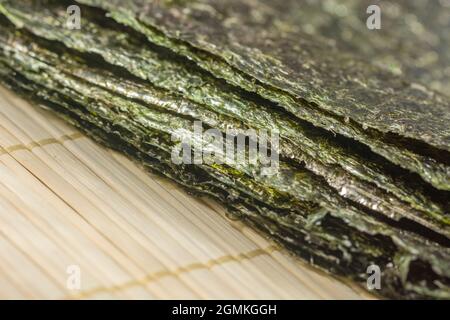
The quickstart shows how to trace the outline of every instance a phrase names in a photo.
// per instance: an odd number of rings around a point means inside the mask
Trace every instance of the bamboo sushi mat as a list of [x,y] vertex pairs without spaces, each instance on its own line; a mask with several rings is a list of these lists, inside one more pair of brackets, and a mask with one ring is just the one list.
[[100,146],[46,110],[29,104],[0,86],[0,298],[51,299],[192,299],[200,298],[215,299],[353,299],[370,298],[366,294],[310,267],[285,253],[279,248],[238,221],[230,220],[221,206],[208,199],[193,197],[167,180],[148,173],[123,156]]

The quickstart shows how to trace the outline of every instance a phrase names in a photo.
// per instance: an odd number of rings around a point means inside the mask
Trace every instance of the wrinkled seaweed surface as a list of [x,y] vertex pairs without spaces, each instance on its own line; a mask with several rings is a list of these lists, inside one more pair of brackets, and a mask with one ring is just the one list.
[[[391,266],[386,275],[386,281],[391,281],[388,287],[397,285],[401,278],[409,277],[401,272],[409,272],[409,266],[404,269],[399,267],[399,261],[406,261],[407,265],[416,260],[428,263],[445,274],[448,269],[444,266],[448,261],[446,250],[430,243],[416,235],[385,226],[363,212],[345,205],[331,196],[319,196],[318,193],[326,194],[327,187],[319,188],[320,183],[307,180],[308,174],[299,172],[302,178],[294,188],[296,199],[301,202],[296,206],[291,203],[289,215],[283,215],[262,206],[257,206],[257,214],[246,213],[250,221],[260,220],[267,216],[276,221],[275,225],[261,223],[274,237],[295,251],[303,252],[301,256],[310,255],[304,247],[304,241],[300,247],[293,239],[301,239],[303,225],[322,225],[325,216],[335,222],[330,229],[320,227],[317,235],[308,231],[305,236],[311,242],[325,243],[326,251],[316,249],[316,263],[327,269],[326,263],[322,261],[327,257],[335,263],[339,262],[345,265],[340,271],[337,267],[327,268],[334,272],[343,273],[358,280],[355,270],[350,267],[352,260],[360,266],[359,277],[363,277],[364,269],[361,259],[366,262],[376,256],[378,262],[383,261],[383,265]],[[58,78],[58,72],[43,72],[44,64],[36,61],[21,70],[22,75],[43,87],[32,90],[38,95],[63,106],[64,102],[54,98],[63,94],[71,103],[65,110],[66,114],[73,114],[94,126],[103,130],[134,147],[147,156],[152,155],[160,159],[164,159],[168,162],[171,147],[168,133],[176,123],[174,116],[144,107],[132,102],[111,95],[99,88],[94,88],[80,79],[74,79],[69,82],[69,77]],[[209,179],[214,179],[220,183],[212,182],[211,186],[225,185],[222,190],[228,190],[234,185],[235,199],[250,197],[251,201],[257,202],[261,194],[257,191],[266,188],[255,188],[255,182],[248,183],[249,178],[238,172],[224,168],[214,171],[208,170],[204,164],[195,170],[203,169],[204,173],[193,176],[202,176],[209,175]],[[432,290],[419,284],[408,283],[407,287],[415,293],[411,296],[432,292],[437,297],[441,297],[447,290]],[[283,185],[281,178],[268,181],[259,181],[272,184],[271,194],[282,193],[290,190],[291,184]],[[287,196],[274,197],[269,202],[275,210],[287,210],[276,203]],[[306,200],[317,200],[321,198],[324,209],[304,202]],[[349,230],[339,232],[339,226],[349,228],[356,234],[349,237]],[[19,67],[13,64],[10,58],[2,61],[20,71]],[[236,188],[238,179],[246,188]],[[216,194],[205,187],[204,193]],[[381,246],[380,237],[386,242]],[[179,118],[179,122],[188,120]],[[439,280],[446,282],[445,277]],[[56,94],[50,90],[56,90]],[[414,252],[414,258],[410,255]],[[364,246],[366,241],[370,242]]]
[[[134,11],[141,1],[125,1],[114,7],[103,1],[79,1],[108,10],[111,20],[100,10],[83,6],[84,29],[80,32],[64,29],[66,1],[26,0],[17,2],[0,0],[0,11],[9,21],[0,16],[0,79],[9,87],[46,106],[105,145],[120,150],[147,167],[179,183],[195,194],[211,196],[228,206],[232,215],[242,219],[305,260],[327,271],[356,281],[365,286],[367,265],[375,263],[382,269],[382,296],[396,298],[450,298],[450,242],[448,238],[448,193],[434,188],[448,190],[448,155],[439,144],[447,138],[445,130],[436,138],[436,125],[439,110],[445,110],[446,98],[422,88],[379,68],[377,61],[370,65],[344,52],[349,43],[312,61],[313,54],[324,53],[331,35],[321,36],[314,28],[307,34],[289,28],[293,20],[275,23],[272,15],[291,9],[290,20],[297,15],[293,1],[278,4],[253,0],[231,7],[211,1],[173,2],[159,1],[140,8],[158,16],[147,19]],[[192,128],[196,119],[223,132],[232,128],[236,134],[251,129],[267,128],[281,133],[279,172],[266,176],[260,163],[247,164],[230,161],[220,164],[208,160],[208,155],[230,156],[193,133]],[[307,62],[306,81],[314,73],[318,82],[311,82],[316,88],[304,87],[303,81],[289,82],[294,73],[285,73],[287,67],[296,66],[295,72],[303,71],[295,60],[288,66],[282,61],[292,53],[278,56],[270,42],[261,43],[236,33],[237,24],[232,18],[244,18],[243,31],[257,29],[270,22],[276,26],[261,36],[287,46],[293,34],[305,36],[300,39],[307,53],[297,56]],[[368,107],[383,97],[386,103],[405,103],[418,98],[417,90],[425,94],[408,121],[422,121],[423,109],[433,104],[428,124],[435,125],[428,132],[418,125],[416,132],[424,133],[423,140],[398,131],[380,127],[371,117],[384,110],[388,127],[397,120],[384,105],[377,104],[370,113]],[[187,165],[173,163],[171,156],[178,143],[172,139],[174,133],[207,152],[202,163]],[[348,92],[343,92],[340,82],[330,89],[337,89],[332,110],[327,110],[330,96],[324,89],[332,82],[323,82],[322,67],[330,69],[330,81],[348,80]],[[210,48],[213,42],[204,27],[217,22],[217,13],[228,20],[210,30],[229,33],[216,35],[223,51],[219,54]],[[174,31],[173,14],[178,15],[182,23],[191,23],[186,35]],[[341,99],[349,99],[349,108],[356,117],[339,116]],[[405,47],[404,71],[413,73],[408,67],[414,59]],[[272,83],[261,74],[258,64],[276,75]],[[366,96],[360,99],[354,81],[364,84]],[[338,69],[327,64],[330,56],[343,63]],[[193,29],[205,32],[203,39],[189,33]],[[208,19],[202,22],[189,22],[192,17]],[[162,19],[159,26],[152,25],[151,19]],[[385,76],[392,92],[381,82]],[[27,30],[18,32],[10,23]],[[235,150],[235,156],[247,150]],[[368,146],[343,136],[355,138]],[[395,164],[416,172],[408,172]],[[178,12],[181,3],[186,9]],[[292,46],[294,53],[301,49]]]
[[[253,22],[251,12],[257,12],[261,1],[248,1],[244,3],[236,0],[224,3],[220,1],[196,1],[179,4],[171,2],[113,1],[83,0],[79,2],[107,9],[112,18],[145,34],[150,41],[166,47],[195,61],[198,65],[233,84],[260,95],[277,103],[293,114],[316,125],[358,140],[368,145],[371,149],[395,163],[419,174],[436,187],[448,190],[450,137],[448,124],[450,100],[423,87],[418,87],[384,70],[368,64],[354,56],[340,53],[320,41],[297,30],[293,33],[269,27],[272,8],[267,4],[268,18]],[[428,164],[442,166],[442,175],[427,169]],[[423,141],[431,145],[426,148],[413,148],[414,141]],[[223,23],[228,18],[239,23]],[[444,149],[439,152],[430,146]],[[427,150],[426,154],[415,153]]]
[[[160,53],[142,47],[128,39],[127,34],[86,21],[82,32],[77,33],[62,27],[64,21],[63,6],[54,6],[53,10],[30,8],[27,14],[22,4],[20,13],[10,9],[9,15],[18,24],[22,24],[35,33],[48,38],[62,41],[67,45],[76,49],[100,54],[109,62],[125,67],[136,75],[147,79],[156,85],[181,94],[221,115],[217,115],[191,103],[176,101],[164,104],[178,113],[185,112],[208,123],[211,127],[243,127],[242,122],[254,128],[266,128],[267,124],[272,125],[271,129],[279,131],[283,139],[281,154],[287,158],[304,162],[309,169],[320,175],[325,176],[329,184],[348,197],[393,217],[407,217],[432,228],[437,232],[445,232],[447,222],[448,200],[440,203],[433,202],[425,195],[427,187],[409,175],[403,177],[386,175],[386,171],[394,172],[399,171],[391,168],[386,169],[386,164],[373,157],[368,159],[363,152],[354,152],[354,145],[346,147],[336,143],[332,136],[327,136],[321,131],[304,124],[293,122],[286,115],[275,112],[262,103],[258,103],[238,95],[228,87],[222,85],[210,76],[197,72],[179,61],[162,58]],[[89,71],[81,71],[82,66],[73,69],[82,77],[116,91],[131,98],[145,100],[151,99],[152,90],[145,86],[116,79],[110,75],[98,76]],[[387,195],[373,186],[362,181],[358,178],[368,181],[409,203],[420,212],[407,207],[391,195]],[[230,120],[230,115],[240,121]],[[411,188],[413,181],[419,182]],[[444,194],[441,199],[448,199]],[[441,223],[433,222],[434,218]],[[89,13],[83,10],[85,16]],[[331,166],[336,164],[342,167]]]
[[[160,150],[162,144],[140,146],[136,144],[134,137],[128,133],[129,127],[122,127],[103,117],[93,116],[83,108],[87,108],[65,96],[21,79],[15,74],[13,78],[8,78],[8,74],[2,74],[4,81],[12,87],[18,86],[45,100],[45,105],[52,108],[72,123],[106,144],[132,156],[149,168],[163,174],[199,194],[207,194],[227,204],[233,213],[268,234],[274,239],[311,263],[334,273],[347,276],[358,281],[364,281],[366,277],[365,270],[367,265],[373,263],[386,266],[382,276],[383,281],[382,294],[392,297],[403,297],[416,298],[425,297],[446,298],[448,293],[447,284],[449,275],[435,277],[435,272],[445,274],[449,267],[444,264],[449,258],[440,250],[433,250],[429,244],[419,256],[412,253],[423,249],[419,243],[414,244],[414,250],[405,251],[404,242],[416,241],[406,233],[401,235],[402,241],[396,240],[396,236],[388,237],[389,232],[374,229],[376,224],[362,228],[351,227],[347,220],[323,209],[306,204],[302,204],[303,212],[294,213],[272,208],[260,203],[251,195],[243,194],[195,167],[190,166],[174,168],[169,156]],[[425,280],[421,273],[416,272],[417,265],[424,266],[429,269]]]

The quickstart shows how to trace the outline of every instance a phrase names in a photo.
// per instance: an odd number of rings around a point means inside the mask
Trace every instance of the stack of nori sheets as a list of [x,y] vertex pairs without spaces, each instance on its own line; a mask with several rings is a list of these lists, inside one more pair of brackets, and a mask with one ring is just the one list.
[[[450,298],[450,99],[445,95],[449,77],[449,29],[450,10],[433,1],[433,12],[441,16],[431,21],[431,29],[424,29],[420,15],[408,14],[415,24],[415,32],[404,26],[363,39],[367,31],[358,31],[354,23],[362,2],[350,1],[347,8],[328,0],[324,9],[310,2],[261,0],[203,1],[83,0],[76,3],[81,9],[81,30],[67,29],[67,7],[73,3],[64,1],[0,0],[0,76],[3,83],[49,108],[102,143],[126,153],[150,169],[166,176],[197,194],[207,194],[227,205],[232,215],[244,220],[313,265],[366,286],[369,265],[378,265],[381,271],[381,288],[374,293],[393,298]],[[212,153],[221,151],[205,145],[192,131],[195,120],[223,132],[232,128],[237,135],[249,129],[267,129],[280,134],[279,170],[270,175],[264,173],[261,163],[220,163],[175,164],[170,157],[176,143],[171,136],[180,134],[194,145],[201,145]],[[421,9],[407,1],[388,4],[399,10],[388,10],[386,21],[395,26],[391,12]],[[370,60],[396,39],[404,44],[413,38],[415,46],[400,45],[398,51]],[[434,74],[433,90],[427,88]],[[340,18],[350,22],[336,22]]]

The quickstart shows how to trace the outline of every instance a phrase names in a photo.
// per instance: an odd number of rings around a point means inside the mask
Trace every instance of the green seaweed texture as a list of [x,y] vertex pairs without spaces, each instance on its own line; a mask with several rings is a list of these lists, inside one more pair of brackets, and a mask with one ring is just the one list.
[[[149,80],[154,85],[183,95],[202,106],[190,103],[188,109],[185,103],[172,103],[165,106],[182,106],[173,111],[183,112],[183,110],[214,127],[225,125],[229,127],[242,128],[244,124],[253,128],[265,128],[270,124],[272,129],[280,132],[282,140],[282,155],[306,164],[308,168],[317,174],[325,176],[329,184],[347,197],[373,207],[387,215],[408,218],[431,227],[437,232],[445,232],[447,222],[448,202],[440,203],[433,201],[423,192],[427,187],[423,184],[410,189],[411,177],[399,175],[386,175],[386,163],[374,156],[369,157],[363,152],[355,152],[354,145],[344,146],[337,143],[323,132],[306,124],[293,121],[285,114],[273,111],[270,107],[259,101],[255,102],[208,76],[180,62],[167,59],[160,51],[142,47],[131,41],[125,32],[121,32],[90,22],[85,22],[83,32],[73,32],[62,27],[65,21],[63,12],[65,7],[60,5],[40,9],[37,14],[34,8],[30,8],[27,15],[23,13],[25,9],[22,4],[20,12],[9,7],[8,15],[18,24],[24,25],[32,32],[48,39],[58,40],[75,49],[101,55],[106,61],[126,68],[136,76]],[[95,83],[102,83],[110,89],[132,97],[149,98],[144,85],[134,89],[129,82],[115,78],[111,75],[103,75],[110,79],[104,82],[96,76],[89,77],[85,72],[83,77]],[[201,109],[203,105],[221,115]],[[402,201],[408,202],[414,209],[408,208]],[[380,189],[390,192],[389,196]],[[232,120],[228,116],[233,116],[237,121]],[[377,184],[377,188],[367,182]]]
[[[65,26],[69,1],[37,0],[0,0],[0,82],[38,104],[48,108],[104,145],[123,152],[148,169],[167,177],[196,195],[207,195],[227,205],[232,218],[241,219],[307,262],[332,274],[366,285],[367,267],[372,264],[380,265],[382,281],[381,296],[390,298],[429,299],[450,299],[450,107],[448,67],[450,60],[448,25],[450,9],[440,2],[431,3],[427,13],[420,1],[380,1],[381,10],[388,10],[382,25],[388,29],[369,36],[369,30],[364,29],[367,1],[327,2],[250,0],[208,1],[78,0],[82,14],[82,30],[70,30]],[[224,135],[231,130],[235,136],[254,128],[258,139],[263,128],[280,135],[280,147],[268,146],[279,155],[278,170],[267,176],[263,163],[240,163],[232,160],[247,155],[248,150],[236,149],[231,155],[192,132],[196,120]],[[176,164],[171,157],[181,138],[204,151],[202,163]],[[225,162],[214,162],[213,156],[221,155]],[[399,14],[409,17],[398,24]]]

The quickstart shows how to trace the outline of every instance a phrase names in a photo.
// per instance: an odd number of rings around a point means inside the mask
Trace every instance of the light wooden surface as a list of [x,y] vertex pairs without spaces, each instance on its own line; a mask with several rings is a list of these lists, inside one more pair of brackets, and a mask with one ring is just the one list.
[[[170,182],[146,172],[126,158],[95,143],[45,110],[30,105],[0,86],[0,298],[75,298],[98,299],[104,298],[139,299],[225,298],[248,299],[272,298],[279,299],[356,299],[370,297],[358,289],[350,287],[298,261],[238,221],[232,221],[227,218],[224,209],[210,200],[192,197]],[[80,289],[71,285],[74,275],[71,268],[80,271]]]

